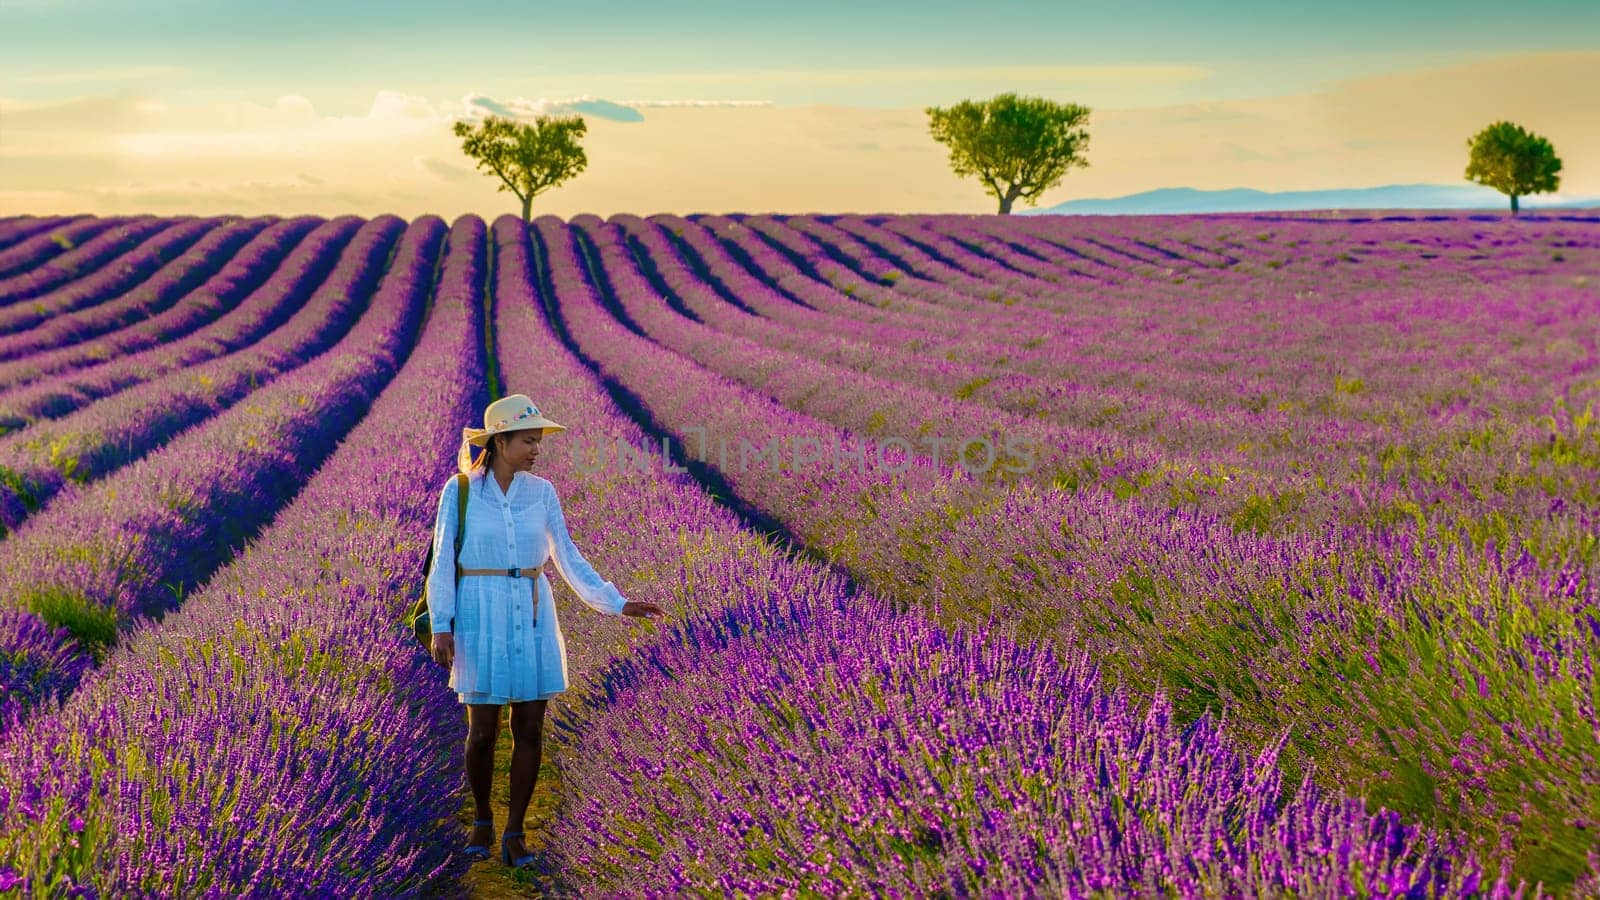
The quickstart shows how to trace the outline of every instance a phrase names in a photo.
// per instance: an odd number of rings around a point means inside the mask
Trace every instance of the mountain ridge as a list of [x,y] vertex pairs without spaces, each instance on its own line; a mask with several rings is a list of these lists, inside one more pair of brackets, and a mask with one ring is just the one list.
[[[1259,212],[1328,210],[1408,209],[1509,210],[1509,199],[1493,189],[1477,185],[1397,184],[1360,188],[1270,192],[1249,188],[1206,190],[1183,187],[1161,188],[1113,198],[1089,198],[1072,200],[1041,209],[1016,211],[1021,215],[1071,214],[1177,214],[1219,212]],[[1600,207],[1600,199],[1558,195],[1519,198],[1522,210]]]

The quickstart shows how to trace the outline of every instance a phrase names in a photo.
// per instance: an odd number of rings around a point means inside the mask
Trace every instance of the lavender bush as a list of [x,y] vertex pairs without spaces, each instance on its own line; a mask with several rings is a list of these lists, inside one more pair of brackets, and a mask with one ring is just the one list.
[[[1251,568],[1258,539],[1217,522],[1183,556],[1157,537],[1173,516],[1058,490],[986,497],[956,480],[944,485],[914,463],[902,474],[835,472],[825,464],[776,472],[722,458],[712,467],[733,499],[841,563],[870,586],[909,601],[937,594],[967,621],[1014,608],[1033,634],[1048,635],[1082,623],[1124,651],[1108,660],[1117,678],[1175,692],[1187,717],[1212,705],[1240,705],[1234,717],[1254,740],[1292,729],[1295,767],[1316,758],[1334,782],[1376,786],[1396,808],[1472,832],[1483,847],[1520,853],[1521,871],[1561,884],[1587,863],[1582,848],[1596,800],[1581,772],[1594,753],[1593,704],[1582,699],[1592,674],[1592,637],[1581,611],[1593,608],[1593,580],[1567,563],[1470,552],[1470,542],[1441,558],[1428,542],[1353,529],[1303,544],[1293,535],[1279,542],[1292,564],[1275,574]],[[745,436],[757,447],[776,434],[830,434],[829,429],[720,383],[637,337],[607,314],[561,226],[540,220],[558,312],[581,352],[626,390],[679,447],[692,447],[691,428]],[[1498,694],[1453,652],[1441,657],[1431,630],[1440,621],[1460,621],[1458,648],[1485,647],[1517,673]],[[1078,578],[1079,528],[1104,539],[1115,567],[1097,582]],[[1523,600],[1461,617],[1475,605],[1458,595],[1463,578],[1500,597],[1509,585]],[[1554,751],[1563,757],[1559,788],[1542,787],[1516,774],[1545,766]],[[1439,692],[1477,708],[1463,715],[1441,715],[1418,728],[1414,710],[1439,710]],[[1243,581],[1225,594],[1253,602],[1195,604],[1234,571]],[[1528,723],[1527,737],[1502,739],[1494,722],[1512,708]],[[1523,655],[1527,640],[1556,650],[1551,666],[1534,668]],[[1416,777],[1399,778],[1392,759],[1398,733],[1406,736],[1407,768]],[[1077,512],[1129,510],[1090,526]],[[1288,672],[1295,699],[1274,704]],[[1238,652],[1245,636],[1262,644],[1258,655]],[[1206,627],[1219,610],[1231,610],[1226,626]],[[1344,734],[1333,744],[1324,733],[1330,721]],[[1080,601],[1089,585],[1114,588]],[[1352,566],[1342,578],[1309,575]],[[1363,707],[1365,697],[1406,698]],[[1185,559],[1183,573],[1167,575],[1172,562]],[[1535,620],[1516,612],[1525,606],[1542,611]],[[1152,589],[1171,599],[1148,606]],[[1224,542],[1226,563],[1216,561],[1218,541]]]
[[50,261],[84,244],[109,229],[134,222],[139,217],[104,217],[85,216],[71,219],[43,233],[36,233],[0,251],[0,279],[9,279],[45,265]]
[[[173,615],[135,631],[55,716],[35,718],[25,736],[0,744],[0,860],[12,860],[6,873],[39,892],[80,888],[99,896],[168,894],[251,897],[329,895],[435,896],[450,889],[459,869],[452,863],[461,716],[438,672],[394,625],[401,601],[416,590],[439,483],[448,475],[460,424],[484,403],[482,289],[486,260],[482,221],[465,217],[452,228],[426,326],[403,368],[302,493],[248,549]],[[425,217],[411,226],[438,237],[445,230],[440,220]],[[425,292],[434,276],[427,266],[414,270]]]
[[[16,422],[75,408],[72,404],[80,390],[96,396],[235,349],[289,314],[292,302],[303,300],[302,285],[321,273],[357,226],[356,219],[346,218],[319,224],[320,220],[306,217],[270,225],[201,286],[160,314],[99,338],[0,363],[0,426],[13,427]],[[85,368],[89,370],[19,390],[52,374]],[[183,270],[172,270],[162,281],[186,280]],[[300,241],[315,228],[315,234],[302,245]]]
[[[188,224],[183,218],[173,219],[141,216],[107,230],[69,251],[19,273],[0,280],[0,314],[10,319],[22,301],[32,301],[28,306],[48,309],[61,303],[62,297],[41,297],[89,273],[95,273],[128,255],[147,240],[175,227],[181,228]],[[81,305],[100,298],[95,295],[72,291],[69,295]]]
[[[167,257],[180,253],[219,223],[215,220],[190,220],[156,220],[138,223],[105,234],[81,248],[86,255],[72,264],[71,271],[84,275],[45,293],[43,289],[27,303],[16,303],[0,308],[0,333],[11,334],[52,319],[108,301],[137,284],[158,268]],[[42,272],[29,275],[36,278],[45,277]]]
[[[389,270],[359,322],[333,347],[308,364],[264,387],[197,429],[187,431],[158,451],[90,485],[65,489],[57,500],[6,539],[0,562],[0,604],[32,610],[50,624],[66,627],[86,646],[100,651],[138,618],[164,615],[230,557],[297,492],[307,477],[369,408],[370,397],[389,381],[411,345],[426,301],[427,279],[436,250],[423,231],[406,248],[412,252]],[[391,237],[399,222],[373,230]]]
[[[430,280],[412,245],[444,228],[420,219],[389,261],[345,219],[292,246],[317,220],[269,226],[227,266],[216,257],[152,270],[133,303],[95,294],[110,272],[54,268],[61,318],[20,333],[0,372],[0,402],[31,435],[79,436],[85,473],[0,545],[0,895],[456,893],[460,709],[395,620],[414,590],[439,481],[489,391],[526,391],[572,430],[548,442],[538,467],[556,481],[586,554],[632,598],[659,601],[675,615],[657,624],[589,615],[557,585],[576,679],[550,711],[565,807],[545,828],[546,874],[579,893],[1297,896],[1586,896],[1600,883],[1596,653],[1600,651],[1600,428],[1596,428],[1600,235],[1591,216],[1400,215],[1171,217],[735,216],[497,219],[489,258],[479,219],[456,222],[421,343],[372,362],[356,345],[405,331],[385,289],[335,350],[302,361],[361,308],[362,273],[387,265],[396,284]],[[1048,476],[1005,482],[880,446],[897,429],[944,436],[958,419],[1046,437],[1061,451]],[[0,278],[106,251],[133,220],[0,220]],[[178,410],[213,388],[181,380],[281,365],[275,381],[158,448],[165,425],[115,426],[112,407]],[[371,411],[290,404],[401,364]],[[758,447],[803,436],[831,445],[821,459],[770,466]],[[256,414],[258,455],[226,449]],[[18,456],[9,481],[57,476]],[[49,532],[112,537],[74,544]]]
[[195,222],[162,235],[167,240],[150,243],[124,266],[91,276],[64,293],[106,293],[90,306],[71,312],[55,309],[28,330],[0,338],[0,359],[11,359],[75,343],[136,322],[162,312],[214,272],[245,243],[269,223],[264,219]]
[[0,217],[0,250],[6,250],[30,237],[68,223],[74,217],[21,215],[17,216]]
[[[15,529],[25,517],[51,499],[69,480],[82,484],[115,470],[218,412],[327,349],[350,328],[364,308],[404,226],[397,217],[382,217],[363,226],[347,245],[332,272],[283,325],[245,349],[114,394],[62,418],[37,422],[0,440],[0,537]],[[409,246],[401,247],[396,268],[402,269],[419,255],[416,244],[425,236],[413,231]]]
[[[689,620],[621,657],[593,686],[605,703],[559,717],[559,733],[576,747],[564,778],[580,801],[554,824],[559,852],[581,890],[627,893],[849,891],[925,893],[943,888],[1001,895],[1052,890],[1223,892],[1354,884],[1448,895],[1471,890],[1482,877],[1476,865],[1387,813],[1367,814],[1358,802],[1303,787],[1281,807],[1271,751],[1245,760],[1206,722],[1181,734],[1162,700],[1141,711],[1126,697],[1099,690],[1083,658],[1062,667],[1043,646],[1021,647],[993,634],[950,635],[916,614],[845,590],[838,578],[749,542],[681,476],[633,477],[614,467],[590,469],[570,452],[540,457],[562,482],[583,485],[573,515],[588,517],[598,557],[626,567],[646,596],[668,594]],[[584,431],[636,443],[642,437],[631,422],[605,410],[607,395],[530,311],[567,308],[556,258],[549,258],[550,294],[543,304],[516,280],[529,270],[520,223],[506,218],[496,225],[500,246],[498,330],[508,379],[537,379],[546,409],[585,408]],[[662,547],[661,533],[686,535],[689,553]],[[541,238],[558,227],[540,220]]]

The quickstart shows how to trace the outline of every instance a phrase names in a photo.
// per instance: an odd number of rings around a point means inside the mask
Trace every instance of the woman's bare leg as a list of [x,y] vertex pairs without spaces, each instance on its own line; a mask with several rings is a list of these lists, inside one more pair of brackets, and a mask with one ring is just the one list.
[[[495,749],[500,723],[500,706],[484,704],[468,704],[469,726],[465,749],[465,759],[468,784],[474,799],[477,820],[486,821],[493,819],[491,792]],[[493,847],[495,837],[492,826],[475,826],[469,844]]]
[[[526,813],[536,784],[542,757],[542,730],[548,699],[511,704],[511,726],[513,738],[513,747],[510,771],[510,810],[505,831],[523,831]],[[514,838],[509,844],[513,856],[525,853],[527,848]]]

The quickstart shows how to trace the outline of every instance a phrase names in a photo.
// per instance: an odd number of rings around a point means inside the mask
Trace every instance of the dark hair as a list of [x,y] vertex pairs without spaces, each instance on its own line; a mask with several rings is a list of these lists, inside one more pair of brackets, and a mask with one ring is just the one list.
[[[486,475],[492,472],[491,466],[497,453],[497,440],[506,437],[502,433],[491,436],[485,444],[483,450],[472,463],[472,471],[483,471]],[[480,482],[480,490],[484,489]]]

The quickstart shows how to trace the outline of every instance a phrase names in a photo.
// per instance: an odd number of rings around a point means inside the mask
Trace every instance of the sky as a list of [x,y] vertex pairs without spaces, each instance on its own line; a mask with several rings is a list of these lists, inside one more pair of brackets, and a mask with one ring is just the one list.
[[1462,183],[1466,138],[1494,119],[1512,119],[1551,139],[1564,161],[1562,196],[1600,196],[1600,10],[1594,0],[1313,2],[1126,0],[1116,3],[904,0],[516,3],[173,0],[0,0],[0,215],[60,213],[458,215],[516,211],[516,200],[463,154],[450,124],[491,115],[583,114],[587,169],[534,200],[535,213],[854,212],[994,212],[995,200],[950,170],[947,150],[929,137],[925,108],[1012,91],[1091,107],[1089,162],[1039,198],[1039,205],[1168,187],[1310,190],[1402,183]]

